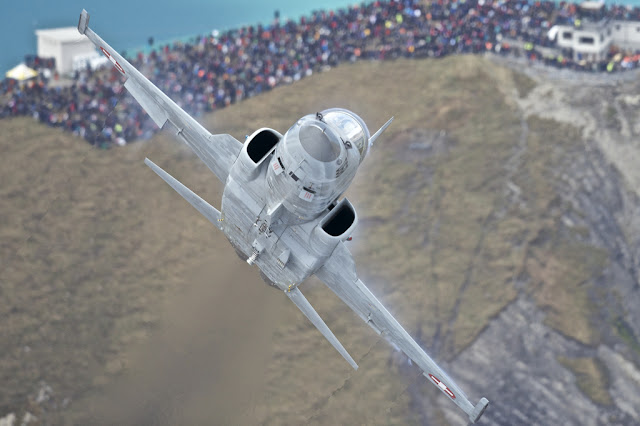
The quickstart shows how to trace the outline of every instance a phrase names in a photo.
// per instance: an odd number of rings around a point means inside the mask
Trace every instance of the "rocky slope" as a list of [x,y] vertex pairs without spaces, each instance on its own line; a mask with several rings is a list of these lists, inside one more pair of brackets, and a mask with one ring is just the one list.
[[[458,57],[441,60],[358,63],[337,68],[204,117],[207,127],[242,138],[256,128],[269,126],[283,132],[301,115],[337,105],[357,111],[373,128],[395,114],[396,120],[365,163],[348,194],[362,222],[352,244],[363,280],[416,339],[459,380],[473,401],[485,395],[492,403],[480,424],[640,424],[640,292],[637,275],[640,259],[640,178],[637,115],[634,81],[588,79],[577,83],[534,69],[526,76],[480,57]],[[0,323],[0,354],[0,416],[15,413],[20,422],[28,412],[43,424],[123,423],[376,424],[465,424],[467,419],[400,354],[372,332],[318,281],[312,279],[301,288],[361,367],[354,373],[288,301],[262,284],[254,271],[236,261],[225,240],[140,163],[147,155],[217,205],[221,187],[191,153],[162,137],[109,152],[92,151],[81,141],[23,120],[0,122],[2,197],[11,201],[0,206],[1,253],[4,266]]]
[[[550,150],[560,150],[561,159],[548,176],[559,199],[555,207],[556,224],[554,232],[572,241],[591,246],[606,253],[606,267],[580,285],[588,286],[589,324],[595,337],[587,342],[572,338],[548,325],[549,315],[554,312],[536,303],[537,295],[526,290],[533,277],[523,274],[514,284],[519,290],[518,297],[490,323],[477,339],[452,362],[452,369],[468,372],[463,379],[473,387],[485,387],[493,397],[493,404],[482,424],[530,424],[621,425],[640,424],[640,348],[637,337],[640,333],[640,283],[637,276],[640,247],[640,195],[637,135],[638,112],[632,106],[639,101],[628,93],[638,93],[638,84],[633,81],[611,81],[574,75],[549,77],[543,70],[528,69],[537,86],[516,101],[523,117],[539,116],[569,125],[579,131],[561,133],[549,138]],[[571,370],[577,364],[562,362],[568,360],[593,360],[591,371]],[[440,400],[440,407],[447,412],[447,418],[464,424],[464,419]],[[576,144],[567,144],[563,138],[575,139]],[[550,305],[557,309],[568,309],[566,305]],[[519,197],[528,195],[515,191]]]

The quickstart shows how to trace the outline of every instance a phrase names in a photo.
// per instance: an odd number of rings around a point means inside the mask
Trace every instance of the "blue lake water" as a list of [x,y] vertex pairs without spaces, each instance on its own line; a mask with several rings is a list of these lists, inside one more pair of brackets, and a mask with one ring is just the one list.
[[90,26],[116,49],[121,50],[145,46],[151,35],[157,42],[170,40],[189,35],[210,33],[213,29],[223,30],[258,23],[268,24],[272,22],[276,9],[280,12],[280,19],[297,18],[318,9],[337,9],[358,2],[353,0],[325,0],[321,2],[308,0],[273,0],[267,1],[245,0],[134,0],[65,0],[61,1],[41,0],[28,0],[20,1],[0,0],[0,79],[4,77],[4,72],[21,62],[25,54],[35,54],[37,50],[35,33],[36,29],[76,26],[80,12],[84,7],[91,15]]

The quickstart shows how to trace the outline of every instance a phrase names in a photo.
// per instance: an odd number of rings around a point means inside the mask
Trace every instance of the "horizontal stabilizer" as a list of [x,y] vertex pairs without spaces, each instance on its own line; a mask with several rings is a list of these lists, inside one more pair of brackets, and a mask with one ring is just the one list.
[[145,158],[145,164],[147,165],[159,176],[204,216],[219,229],[222,229],[221,224],[221,217],[220,212],[169,174],[147,158]]
[[358,366],[346,350],[317,313],[312,306],[297,287],[292,290],[290,291],[284,291],[287,295],[322,334],[354,369],[357,370]]

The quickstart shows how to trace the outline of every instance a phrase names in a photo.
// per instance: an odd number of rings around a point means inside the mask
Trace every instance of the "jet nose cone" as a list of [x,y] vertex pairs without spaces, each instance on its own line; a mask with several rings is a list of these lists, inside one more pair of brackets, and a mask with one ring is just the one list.
[[340,143],[327,135],[321,128],[313,124],[303,124],[300,129],[299,136],[300,142],[305,151],[315,159],[324,162],[330,162],[336,160],[340,154]]

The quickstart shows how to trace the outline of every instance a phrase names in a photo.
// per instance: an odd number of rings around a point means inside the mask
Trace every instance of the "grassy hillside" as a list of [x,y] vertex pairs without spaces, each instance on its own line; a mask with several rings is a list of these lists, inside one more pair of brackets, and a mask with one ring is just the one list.
[[[259,423],[395,424],[416,421],[445,422],[436,407],[426,420],[412,409],[412,385],[418,382],[422,398],[431,398],[438,392],[420,381],[418,369],[412,368],[315,279],[301,288],[361,367],[354,373],[295,308],[260,282],[255,271],[237,261],[223,237],[141,163],[146,155],[218,206],[222,187],[192,153],[163,136],[107,152],[94,150],[79,139],[24,119],[0,121],[0,199],[0,257],[3,263],[0,316],[0,366],[0,415],[11,410],[58,411],[66,398],[70,418],[83,417],[101,392],[141,370],[154,377],[167,366],[180,380],[194,381],[184,354],[174,356],[185,363],[168,362],[148,371],[144,364],[158,352],[136,348],[183,316],[169,309],[180,293],[210,284],[205,297],[219,301],[228,286],[246,286],[224,306],[216,305],[215,323],[204,305],[189,319],[208,344],[196,345],[202,358],[220,344],[245,351],[258,351],[260,341],[270,349],[258,357],[265,366],[258,372],[238,366],[231,369],[246,390],[260,387],[247,404],[224,414]],[[437,360],[452,360],[521,291],[528,291],[548,314],[548,323],[566,335],[591,345],[599,341],[590,323],[589,283],[605,265],[606,257],[595,248],[575,243],[570,236],[553,235],[563,210],[553,188],[553,168],[562,162],[562,150],[548,150],[549,143],[570,150],[572,128],[558,129],[556,122],[522,118],[514,99],[532,89],[532,81],[476,57],[458,57],[441,60],[358,63],[344,66],[256,97],[203,118],[207,128],[242,139],[256,128],[267,126],[283,132],[301,115],[340,105],[361,114],[373,132],[393,114],[397,118],[369,155],[347,196],[355,203],[362,224],[351,246],[366,284]],[[172,393],[148,401],[142,381],[138,397],[152,407],[172,406],[161,418],[170,422],[217,418],[210,400],[241,398],[242,390],[225,397],[222,385],[176,402]],[[224,337],[206,337],[247,297],[252,302]],[[43,381],[52,386],[57,406],[32,402]],[[237,343],[250,327],[256,327],[256,346]],[[161,340],[156,349],[180,341],[188,349],[195,340]],[[157,418],[132,408],[137,419]],[[265,321],[254,320],[256,309],[264,309]],[[576,366],[585,377],[596,368]],[[483,390],[468,390],[475,400]],[[571,310],[558,309],[558,304],[574,306]],[[591,267],[579,269],[585,258]],[[195,364],[200,371],[209,364]]]

